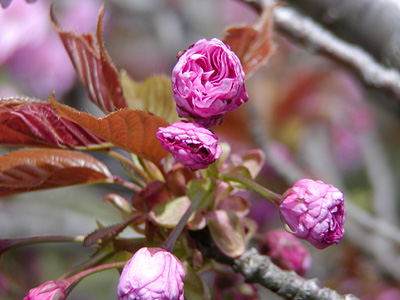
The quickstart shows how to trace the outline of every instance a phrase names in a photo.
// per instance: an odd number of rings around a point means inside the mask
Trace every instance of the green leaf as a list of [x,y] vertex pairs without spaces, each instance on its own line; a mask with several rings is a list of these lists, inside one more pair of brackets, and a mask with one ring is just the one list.
[[194,179],[189,182],[187,186],[187,194],[189,198],[193,201],[195,197],[201,197],[201,201],[199,205],[199,207],[206,207],[213,203],[215,196],[216,189],[216,185],[214,181],[203,178],[199,178],[201,179]]
[[185,264],[186,272],[186,276],[184,282],[184,294],[187,299],[194,300],[207,300],[211,299],[211,297],[207,286],[203,281],[191,267],[187,264]]
[[[189,207],[191,203],[188,197],[184,196],[167,202],[161,203],[156,205],[151,209],[149,213],[149,217],[152,221],[161,226],[168,228],[172,228],[176,226],[186,211]],[[193,215],[187,220],[190,221],[193,219]]]
[[121,251],[117,253],[113,256],[113,261],[116,262],[121,262],[128,261],[131,257],[132,259],[133,254],[127,251]]
[[176,111],[176,104],[172,95],[172,88],[170,78],[166,76],[155,76],[147,78],[145,81],[139,83],[134,81],[125,71],[122,71],[120,75],[120,79],[122,83],[123,93],[130,109],[141,110],[149,112],[161,117],[170,123],[172,123],[180,120]]
[[235,213],[230,211],[220,210],[215,210],[217,211],[210,212],[206,215],[208,227],[213,240],[222,253],[223,253],[229,257],[235,258],[240,256],[244,253],[246,245],[245,240],[245,236],[244,229]]

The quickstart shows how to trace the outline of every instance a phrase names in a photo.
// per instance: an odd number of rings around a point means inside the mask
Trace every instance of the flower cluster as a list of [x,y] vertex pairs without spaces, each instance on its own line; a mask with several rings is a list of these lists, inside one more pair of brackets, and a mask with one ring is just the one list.
[[[202,39],[178,55],[178,61],[172,72],[171,80],[173,96],[179,116],[187,119],[159,128],[154,136],[154,122],[132,123],[136,130],[138,124],[144,126],[139,130],[145,141],[151,132],[152,141],[141,147],[121,148],[140,157],[130,161],[119,153],[102,149],[128,166],[126,170],[135,182],[131,182],[108,172],[81,168],[96,180],[105,177],[103,182],[119,184],[132,190],[134,194],[130,202],[118,194],[110,194],[105,198],[123,214],[123,222],[98,229],[86,237],[72,238],[73,242],[82,241],[84,246],[98,245],[100,251],[104,246],[121,256],[115,256],[116,262],[91,267],[60,281],[49,281],[30,291],[24,300],[64,300],[72,287],[85,276],[108,269],[123,268],[117,287],[117,299],[122,300],[183,300],[187,298],[206,299],[208,291],[202,289],[202,278],[195,273],[199,270],[211,270],[221,262],[226,263],[241,256],[246,250],[248,241],[258,236],[261,253],[269,256],[273,262],[283,269],[296,271],[301,277],[309,270],[311,260],[308,250],[297,238],[304,239],[317,248],[322,249],[339,242],[344,233],[345,211],[343,193],[332,185],[309,179],[300,179],[281,196],[254,182],[264,165],[264,155],[261,150],[250,151],[241,155],[230,154],[229,145],[217,166],[206,172],[190,172],[207,168],[221,156],[222,148],[210,127],[222,124],[223,115],[234,110],[249,99],[245,87],[245,74],[239,59],[228,45],[217,39],[208,40]],[[278,205],[281,218],[285,225],[286,231],[281,228],[257,235],[257,223],[246,216],[250,213],[249,188]],[[210,275],[207,281],[213,280],[216,291],[213,298],[257,299],[257,286],[246,282],[229,268],[225,270],[217,266],[214,279]],[[129,121],[134,115],[128,108],[99,119],[85,114],[86,120],[94,121],[96,130],[103,124],[108,125],[106,134],[99,129],[99,138],[116,146],[124,146],[126,136],[136,145],[135,134],[130,132]],[[126,239],[117,236],[129,226],[146,238]],[[10,249],[14,245],[24,244],[24,240],[3,240],[3,251]],[[127,126],[122,132],[111,124],[120,117]],[[168,164],[168,160],[162,161],[165,153],[161,146],[170,153],[178,164]],[[145,113],[149,120],[168,124],[158,116]],[[126,253],[138,249],[127,262],[120,260]],[[45,106],[55,114],[58,106],[52,95],[51,102],[52,108]],[[13,102],[4,101],[5,108],[14,110]],[[163,155],[157,157],[147,155],[155,149]],[[172,252],[176,242],[178,247],[176,254],[182,258],[183,263]],[[51,239],[40,237],[29,241],[43,242]],[[62,179],[72,172],[66,166],[67,171],[61,173]],[[48,188],[49,183],[46,177],[41,188]],[[109,138],[109,131],[116,131],[115,137]],[[184,281],[187,273],[186,292],[184,297]],[[151,124],[151,131],[145,129],[145,124]],[[207,259],[220,258],[212,264]],[[121,87],[117,85],[116,92],[121,93]],[[72,119],[76,112],[69,110]],[[83,34],[85,40],[90,41],[89,37]],[[48,156],[53,156],[55,152],[48,152]],[[58,183],[52,173],[51,179]],[[27,186],[27,190],[32,189],[32,184]],[[48,161],[46,167],[54,162]],[[56,242],[60,237],[53,237]],[[121,142],[117,139],[124,136]]]
[[173,70],[171,79],[173,90],[173,96],[177,106],[177,111],[180,117],[191,118],[197,123],[177,122],[165,128],[160,128],[157,135],[163,147],[171,153],[176,161],[180,162],[192,170],[205,169],[218,158],[222,152],[221,147],[217,144],[218,138],[207,127],[221,124],[223,114],[231,112],[249,99],[245,89],[244,80],[245,75],[238,57],[230,50],[229,46],[215,38],[209,41],[203,38],[179,55],[178,61]]

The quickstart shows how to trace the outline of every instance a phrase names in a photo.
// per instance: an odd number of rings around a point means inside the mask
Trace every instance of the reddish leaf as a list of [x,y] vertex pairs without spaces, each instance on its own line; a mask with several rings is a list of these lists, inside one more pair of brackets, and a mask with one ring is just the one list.
[[264,64],[269,56],[275,48],[272,38],[273,28],[273,12],[274,6],[272,5],[264,10],[257,23],[253,25],[243,26],[237,27],[237,26],[226,29],[223,35],[223,40],[226,44],[230,45],[231,49],[240,59],[245,73],[249,76],[260,67]]
[[53,188],[80,184],[84,184],[104,182],[112,182],[112,175],[103,163],[86,154],[64,150],[52,149],[31,149],[16,151],[0,157],[0,196],[37,190]]
[[52,12],[51,17],[54,25],[57,29],[65,48],[68,53],[76,71],[87,89],[91,101],[98,105],[104,112],[111,112],[123,108],[127,108],[127,104],[122,93],[122,87],[117,70],[104,48],[102,37],[103,20],[104,10],[104,5],[100,8],[96,36],[97,40],[90,34],[84,34],[78,35],[72,32],[63,31],[58,24]]
[[101,118],[82,112],[68,106],[57,103],[52,95],[50,99],[51,104],[59,115],[79,124],[105,140],[129,152],[131,152],[157,163],[169,153],[162,148],[161,144],[156,137],[157,127],[164,127],[169,125],[164,119],[144,111],[126,110],[117,111]]
[[53,147],[86,150],[90,150],[109,147],[111,145],[104,142],[104,141],[79,125],[67,120],[64,118],[59,118],[54,110],[49,103],[47,103],[27,98],[0,98],[0,145],[27,146]]

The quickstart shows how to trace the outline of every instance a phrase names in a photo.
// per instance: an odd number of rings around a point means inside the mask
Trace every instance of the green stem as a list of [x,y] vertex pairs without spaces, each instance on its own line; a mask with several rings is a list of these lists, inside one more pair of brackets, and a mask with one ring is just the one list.
[[157,179],[150,171],[146,162],[147,161],[145,161],[140,157],[138,157],[138,160],[146,174],[147,174],[149,179],[153,181]]
[[146,173],[140,168],[135,164],[128,158],[116,151],[112,150],[108,150],[106,151],[101,151],[104,153],[116,159],[130,167],[133,170],[141,177],[146,180],[148,177]]
[[168,251],[172,252],[174,244],[175,244],[186,224],[189,218],[196,209],[198,206],[202,198],[202,196],[198,194],[195,197],[186,211],[178,223],[174,228],[168,237],[160,247]]
[[237,182],[253,190],[259,194],[263,196],[275,204],[279,206],[281,199],[281,195],[278,194],[273,192],[268,189],[245,177],[239,175],[225,174],[221,174],[220,176],[223,180],[227,182],[232,181]]

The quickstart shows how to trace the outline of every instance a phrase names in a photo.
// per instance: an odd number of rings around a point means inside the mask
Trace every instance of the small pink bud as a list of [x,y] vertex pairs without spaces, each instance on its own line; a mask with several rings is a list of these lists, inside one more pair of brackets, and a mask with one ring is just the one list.
[[38,287],[31,289],[28,294],[23,300],[62,300],[66,299],[66,295],[67,285],[64,281],[47,281]]
[[215,38],[209,41],[201,39],[180,55],[177,63],[173,70],[171,79],[173,90],[173,96],[176,102],[179,116],[184,117],[191,117],[197,122],[207,127],[218,125],[222,122],[222,115],[235,109],[248,100],[244,81],[245,75],[238,57],[231,51],[229,47],[221,41]]
[[263,237],[261,241],[261,247],[260,252],[269,256],[274,263],[284,270],[293,270],[297,273],[302,276],[308,271],[311,263],[311,257],[307,249],[298,239],[281,228],[268,231]]
[[167,127],[160,127],[156,135],[161,142],[163,148],[170,152],[176,161],[181,163],[193,170],[203,169],[208,167],[212,163],[221,155],[222,149],[218,143],[218,137],[209,130],[198,124],[188,122],[180,121],[174,123]]
[[343,193],[332,185],[320,181],[316,181],[309,179],[301,179],[283,194],[281,203],[279,207],[281,217],[295,236],[306,240],[319,249],[325,248],[335,243],[337,244],[343,236],[344,232],[345,211]]
[[183,282],[186,273],[183,264],[172,253],[160,248],[147,248],[146,247],[138,250],[125,266],[120,277],[117,292],[118,300],[183,300]]

